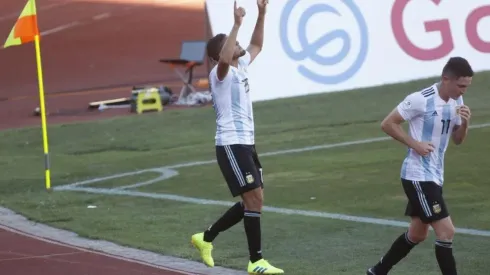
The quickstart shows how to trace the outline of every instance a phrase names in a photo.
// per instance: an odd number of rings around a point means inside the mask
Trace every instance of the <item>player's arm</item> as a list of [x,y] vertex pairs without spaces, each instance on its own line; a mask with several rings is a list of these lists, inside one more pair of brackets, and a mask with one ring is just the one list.
[[413,93],[405,98],[406,99],[402,102],[387,115],[381,123],[381,127],[384,132],[396,140],[413,149],[420,155],[424,156],[433,151],[434,147],[431,143],[424,143],[416,140],[406,133],[401,124],[405,121],[413,119],[423,114],[423,97],[417,93]]
[[462,144],[466,137],[468,132],[468,127],[466,123],[462,123],[461,125],[457,125],[453,128],[452,139],[454,143],[454,144],[458,145]]
[[463,143],[467,135],[468,131],[469,121],[471,114],[470,110],[467,106],[463,105],[460,109],[459,111],[460,119],[459,123],[453,128],[452,138],[453,142],[457,145],[459,145]]
[[245,15],[245,10],[241,7],[238,8],[235,0],[234,5],[234,24],[228,36],[220,53],[220,58],[218,62],[217,71],[217,78],[221,81],[225,78],[229,71],[229,67],[232,62],[237,40],[237,35],[243,19]]
[[247,49],[250,54],[250,59],[249,64],[253,62],[256,57],[261,51],[263,46],[264,34],[264,25],[265,19],[266,7],[268,3],[268,0],[257,0],[258,10],[258,16],[254,30],[251,39],[250,44]]
[[404,130],[401,125],[405,120],[399,112],[397,107],[392,110],[384,119],[381,124],[381,127],[384,132],[393,138],[407,146],[415,149],[418,143],[418,142],[407,134]]

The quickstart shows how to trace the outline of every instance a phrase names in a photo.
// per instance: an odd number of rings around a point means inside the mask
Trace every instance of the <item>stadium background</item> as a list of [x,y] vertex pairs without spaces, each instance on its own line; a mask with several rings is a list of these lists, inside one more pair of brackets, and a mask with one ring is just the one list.
[[[32,113],[39,104],[33,43],[0,50],[0,166],[4,172],[0,179],[1,222],[0,237],[4,244],[0,252],[0,268],[14,274],[56,274],[68,270],[93,274],[142,274],[241,274],[247,254],[241,226],[223,234],[216,251],[217,264],[225,268],[205,269],[189,243],[190,234],[203,229],[222,211],[230,199],[217,168],[212,164],[214,120],[210,106],[185,109],[168,106],[160,113],[136,115],[122,109],[87,111],[88,102],[129,96],[133,85],[165,85],[177,92],[182,85],[171,69],[157,60],[178,57],[182,40],[207,40],[213,32],[227,32],[231,21],[230,0],[209,0],[207,10],[202,0],[71,0],[37,0],[38,8],[52,163],[54,192],[45,192],[40,118]],[[461,268],[470,274],[484,274],[488,269],[486,250],[489,244],[488,191],[485,175],[489,160],[481,153],[488,149],[490,82],[490,38],[484,30],[490,27],[490,6],[481,0],[462,6],[453,1],[382,1],[375,7],[367,2],[311,0],[305,1],[270,1],[264,53],[251,70],[256,92],[256,108],[258,148],[264,153],[265,177],[268,185],[267,206],[275,206],[264,217],[264,249],[269,258],[292,274],[362,274],[366,267],[378,258],[405,224],[401,216],[404,200],[396,180],[404,148],[383,138],[378,126],[380,119],[410,92],[433,83],[441,66],[450,56],[461,55],[469,59],[478,73],[465,102],[472,108],[474,129],[465,148],[451,148],[447,161],[448,195],[459,232],[455,250]],[[333,66],[315,64],[294,54],[305,51],[310,59],[315,51],[298,42],[297,22],[313,4],[332,5],[341,15],[337,22],[349,34],[351,47],[343,61]],[[398,267],[397,274],[410,274],[414,271],[438,275],[430,240]],[[0,37],[5,39],[26,2],[6,0],[0,4]],[[312,39],[327,34],[325,23],[333,14],[310,13],[314,23],[308,26],[307,38]],[[244,45],[254,24],[253,0],[240,0],[250,11],[240,39]],[[356,57],[360,60],[353,74],[333,80],[324,76],[337,73],[355,63]],[[115,260],[86,251],[73,250],[72,246],[97,250],[126,260]],[[32,237],[69,243],[67,251]],[[208,68],[206,64],[196,70],[195,79],[206,78]],[[300,65],[322,75],[316,77],[299,72]],[[125,177],[97,181],[101,178],[127,172],[135,172]],[[343,47],[335,40],[329,56]],[[163,176],[159,180],[136,187],[127,187]],[[60,188],[91,180],[73,189]],[[56,229],[78,233],[80,238]],[[139,172],[156,166],[164,169]],[[271,66],[280,71],[270,75]]]

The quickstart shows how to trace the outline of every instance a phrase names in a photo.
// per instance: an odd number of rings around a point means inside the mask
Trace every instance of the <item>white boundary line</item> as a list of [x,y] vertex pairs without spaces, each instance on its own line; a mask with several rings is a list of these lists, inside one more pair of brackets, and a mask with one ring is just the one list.
[[[119,174],[106,177],[102,177],[61,186],[54,187],[53,189],[59,191],[74,191],[101,194],[116,195],[120,195],[168,200],[205,205],[230,206],[234,203],[227,201],[212,200],[182,196],[172,194],[152,193],[133,191],[129,191],[128,189],[139,187],[152,184],[175,176],[179,174],[175,169],[180,168],[197,166],[215,163],[215,160],[191,162],[156,168],[147,169]],[[393,220],[355,216],[333,213],[292,209],[264,206],[263,210],[265,211],[283,214],[325,218],[388,226],[403,227],[407,227],[409,223]],[[319,145],[293,149],[276,151],[260,154],[261,157],[303,152],[334,148],[391,140],[391,137],[380,137],[340,143]],[[103,188],[83,187],[83,186],[117,178],[131,176],[149,172],[156,172],[162,174],[158,177],[148,181],[111,189]],[[461,228],[457,228],[456,232],[462,234],[490,237],[490,231]],[[479,128],[490,127],[490,123],[480,124],[470,126],[470,128]]]
[[[101,188],[78,187],[67,187],[60,190],[69,191],[73,191],[90,193],[125,196],[139,197],[177,201],[187,203],[204,205],[225,206],[231,207],[235,203],[228,201],[212,200],[189,197],[170,194],[158,193],[151,193],[135,191],[109,189]],[[345,221],[350,221],[360,223],[399,227],[408,227],[409,223],[400,221],[367,217],[355,216],[333,213],[314,211],[292,209],[264,206],[262,211],[281,214],[306,216],[311,217],[326,218]],[[476,236],[490,237],[490,231],[461,228],[456,228],[457,233]]]

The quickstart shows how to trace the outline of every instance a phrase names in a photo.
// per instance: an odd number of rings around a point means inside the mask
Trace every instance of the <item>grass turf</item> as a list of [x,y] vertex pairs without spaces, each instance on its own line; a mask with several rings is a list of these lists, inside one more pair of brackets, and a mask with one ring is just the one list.
[[[206,206],[163,200],[71,192],[46,193],[43,189],[44,168],[40,128],[0,131],[0,169],[9,172],[0,174],[0,203],[34,220],[76,232],[83,236],[108,240],[170,255],[199,260],[198,256],[189,243],[190,234],[203,230],[227,208],[220,206]],[[186,162],[214,159],[214,114],[211,108],[196,108],[91,122],[49,126],[52,161],[52,180],[54,186],[112,174]],[[266,205],[281,207],[403,220],[405,200],[399,181],[399,169],[406,150],[393,140],[381,142],[261,158],[266,185]],[[380,120],[409,93],[433,83],[433,79],[346,92],[323,94],[255,103],[257,150],[263,152],[356,140],[384,136],[379,127]],[[310,217],[263,213],[263,248],[265,256],[289,274],[362,274],[367,266],[377,261],[403,229]],[[489,150],[488,139],[490,128],[471,129],[467,142],[461,146],[450,145],[446,159],[446,176],[445,195],[456,226],[489,230],[490,218],[485,214],[490,205],[486,169],[490,164],[485,152]],[[165,193],[220,200],[232,200],[216,164],[179,168],[179,176],[137,189],[144,192]],[[455,240],[455,255],[462,274],[484,274],[490,267],[486,260],[490,238],[458,234]],[[216,242],[215,259],[218,265],[241,269],[246,267],[248,253],[242,225],[238,225],[218,237]],[[464,102],[472,108],[472,124],[490,122],[489,98],[490,72],[477,74]],[[395,270],[396,274],[439,274],[433,250],[433,234],[430,239],[420,245]],[[155,174],[149,173],[92,185],[109,188],[150,180]],[[97,205],[97,209],[87,209],[87,205]]]

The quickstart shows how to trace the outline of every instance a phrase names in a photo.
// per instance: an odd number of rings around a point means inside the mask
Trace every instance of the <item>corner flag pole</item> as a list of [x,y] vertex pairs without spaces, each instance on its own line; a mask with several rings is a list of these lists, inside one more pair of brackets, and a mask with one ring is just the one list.
[[42,131],[45,165],[45,183],[46,189],[50,190],[51,186],[50,175],[50,167],[48,143],[46,116],[44,94],[44,87],[41,61],[40,40],[40,34],[37,22],[37,17],[36,0],[27,0],[27,2],[9,35],[3,47],[5,49],[12,46],[17,46],[34,41],[35,46],[39,91],[40,101],[40,107],[42,122]]
[[40,48],[40,39],[38,34],[35,37],[36,61],[37,65],[38,83],[39,87],[40,105],[42,128],[43,145],[45,162],[45,185],[48,190],[51,188],[50,175],[50,163],[49,156],[48,139],[47,128],[46,115],[44,93],[44,88],[42,68]]

